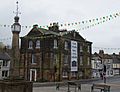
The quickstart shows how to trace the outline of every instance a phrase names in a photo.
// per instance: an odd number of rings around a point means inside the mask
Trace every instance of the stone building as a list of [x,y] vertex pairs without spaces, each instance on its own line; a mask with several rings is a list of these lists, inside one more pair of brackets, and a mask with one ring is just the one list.
[[58,24],[54,23],[50,26],[48,30],[41,28],[38,27],[38,25],[34,25],[33,27],[27,35],[23,37],[21,37],[21,41],[20,60],[20,76],[25,78],[26,80],[35,81],[56,81],[69,80],[85,78],[91,78],[91,48],[92,42],[86,41],[79,33],[75,31],[59,30],[59,28]]
[[2,80],[8,78],[10,73],[10,67],[11,57],[7,51],[8,51],[6,46],[1,42],[0,43],[0,80]]
[[91,62],[92,66],[92,77],[94,78],[98,77],[96,78],[100,77],[100,73],[102,73],[103,68],[102,59],[99,55],[99,54],[95,52],[96,53],[92,54],[92,58]]
[[99,53],[98,54],[101,58],[102,63],[103,67],[103,72],[104,70],[104,66],[106,67],[105,71],[106,69],[106,77],[109,77],[114,75],[113,72],[113,59],[111,55],[106,53],[105,54],[103,50],[99,50]]
[[9,53],[4,52],[0,52],[0,79],[4,79],[9,77],[10,68],[10,64],[11,58],[8,54]]
[[113,53],[111,56],[113,60],[113,71],[114,77],[116,75],[120,75],[120,53],[118,54]]

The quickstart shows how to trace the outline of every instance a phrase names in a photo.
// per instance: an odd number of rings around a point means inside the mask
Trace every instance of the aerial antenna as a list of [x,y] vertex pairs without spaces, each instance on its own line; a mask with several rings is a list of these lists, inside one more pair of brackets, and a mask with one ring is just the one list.
[[17,14],[21,14],[21,12],[19,12],[18,1],[16,3],[16,12],[13,11],[14,15],[15,13],[17,17],[19,15]]

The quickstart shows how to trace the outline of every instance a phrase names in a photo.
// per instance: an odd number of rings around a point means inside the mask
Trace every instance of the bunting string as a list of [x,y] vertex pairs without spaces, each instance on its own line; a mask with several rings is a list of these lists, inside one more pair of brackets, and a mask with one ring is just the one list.
[[[59,27],[70,26],[75,27],[73,26],[78,26],[79,29],[75,29],[75,31],[78,31],[88,29],[95,26],[99,24],[101,24],[116,18],[120,16],[120,12],[119,12],[117,13],[116,13],[105,16],[99,18],[95,18],[88,20],[78,22],[72,23],[60,24]],[[7,40],[11,40],[11,37],[6,37],[8,38],[1,38],[0,41],[2,42]],[[0,24],[0,27],[11,27],[11,25],[9,25],[3,24],[5,25]],[[73,31],[68,31],[66,32],[60,33],[60,35],[68,34],[69,33]],[[22,26],[22,28],[30,28],[33,26],[29,26],[25,25],[27,26]],[[41,28],[47,28],[50,26],[46,25],[48,26],[38,26]]]
[[[80,29],[76,29],[78,30],[76,31],[83,30],[90,28],[99,24],[101,24],[105,22],[109,21],[118,17],[119,15],[120,17],[120,12],[119,12],[105,16],[97,18],[95,18],[91,19],[78,22],[70,23],[59,24],[59,27],[72,27],[79,26]],[[0,23],[0,27],[11,27],[11,25],[1,24]],[[47,25],[45,26],[40,26],[38,27],[48,29],[48,27],[51,25]],[[33,26],[26,26],[28,25],[24,26],[22,24],[22,28],[30,28]]]
[[93,47],[93,49],[97,49],[102,50],[100,49],[105,50],[120,50],[120,48],[112,48],[108,47],[110,48],[102,47]]

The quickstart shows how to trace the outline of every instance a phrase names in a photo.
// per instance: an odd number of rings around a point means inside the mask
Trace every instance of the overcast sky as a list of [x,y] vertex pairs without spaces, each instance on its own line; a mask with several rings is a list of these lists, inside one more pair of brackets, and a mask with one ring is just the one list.
[[[120,1],[118,0],[18,0],[19,2],[19,9],[21,13],[19,16],[20,16],[20,24],[24,26],[31,26],[35,24],[42,25],[48,25],[51,23],[55,22],[59,22],[59,24],[71,23],[80,22],[86,20],[103,17],[104,16],[120,12]],[[79,30],[79,33],[87,40],[93,42],[92,46],[93,52],[96,51],[98,52],[99,49],[108,48],[120,48],[120,16],[116,18],[106,22],[84,30]],[[1,0],[0,5],[0,25],[9,25],[13,24],[14,20],[14,18],[15,14],[12,12],[16,10],[16,0]],[[0,39],[2,39],[12,37],[12,35],[10,27],[2,27],[4,26],[0,27]],[[20,34],[20,36],[23,36],[27,34],[30,30],[30,28],[23,28]],[[120,49],[112,50],[114,49],[104,49],[106,53],[116,53],[120,52]],[[69,28],[69,30],[73,30],[73,29],[77,30],[81,28],[82,25],[77,25],[79,26],[74,26]],[[5,40],[4,43],[7,44],[11,44],[11,40]],[[93,47],[103,47],[98,49],[97,49]],[[65,29],[68,27],[62,27]]]

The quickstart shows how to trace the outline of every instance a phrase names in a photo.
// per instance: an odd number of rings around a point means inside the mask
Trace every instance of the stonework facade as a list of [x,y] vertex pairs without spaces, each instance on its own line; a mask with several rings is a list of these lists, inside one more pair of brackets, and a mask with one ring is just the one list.
[[86,41],[79,33],[75,31],[59,30],[59,28],[57,24],[53,24],[48,30],[42,28],[38,28],[37,24],[36,26],[35,24],[33,27],[27,35],[23,37],[21,37],[21,41],[20,60],[20,76],[25,78],[26,80],[35,81],[56,81],[69,80],[85,78],[90,78],[91,76],[91,48],[92,42]]

